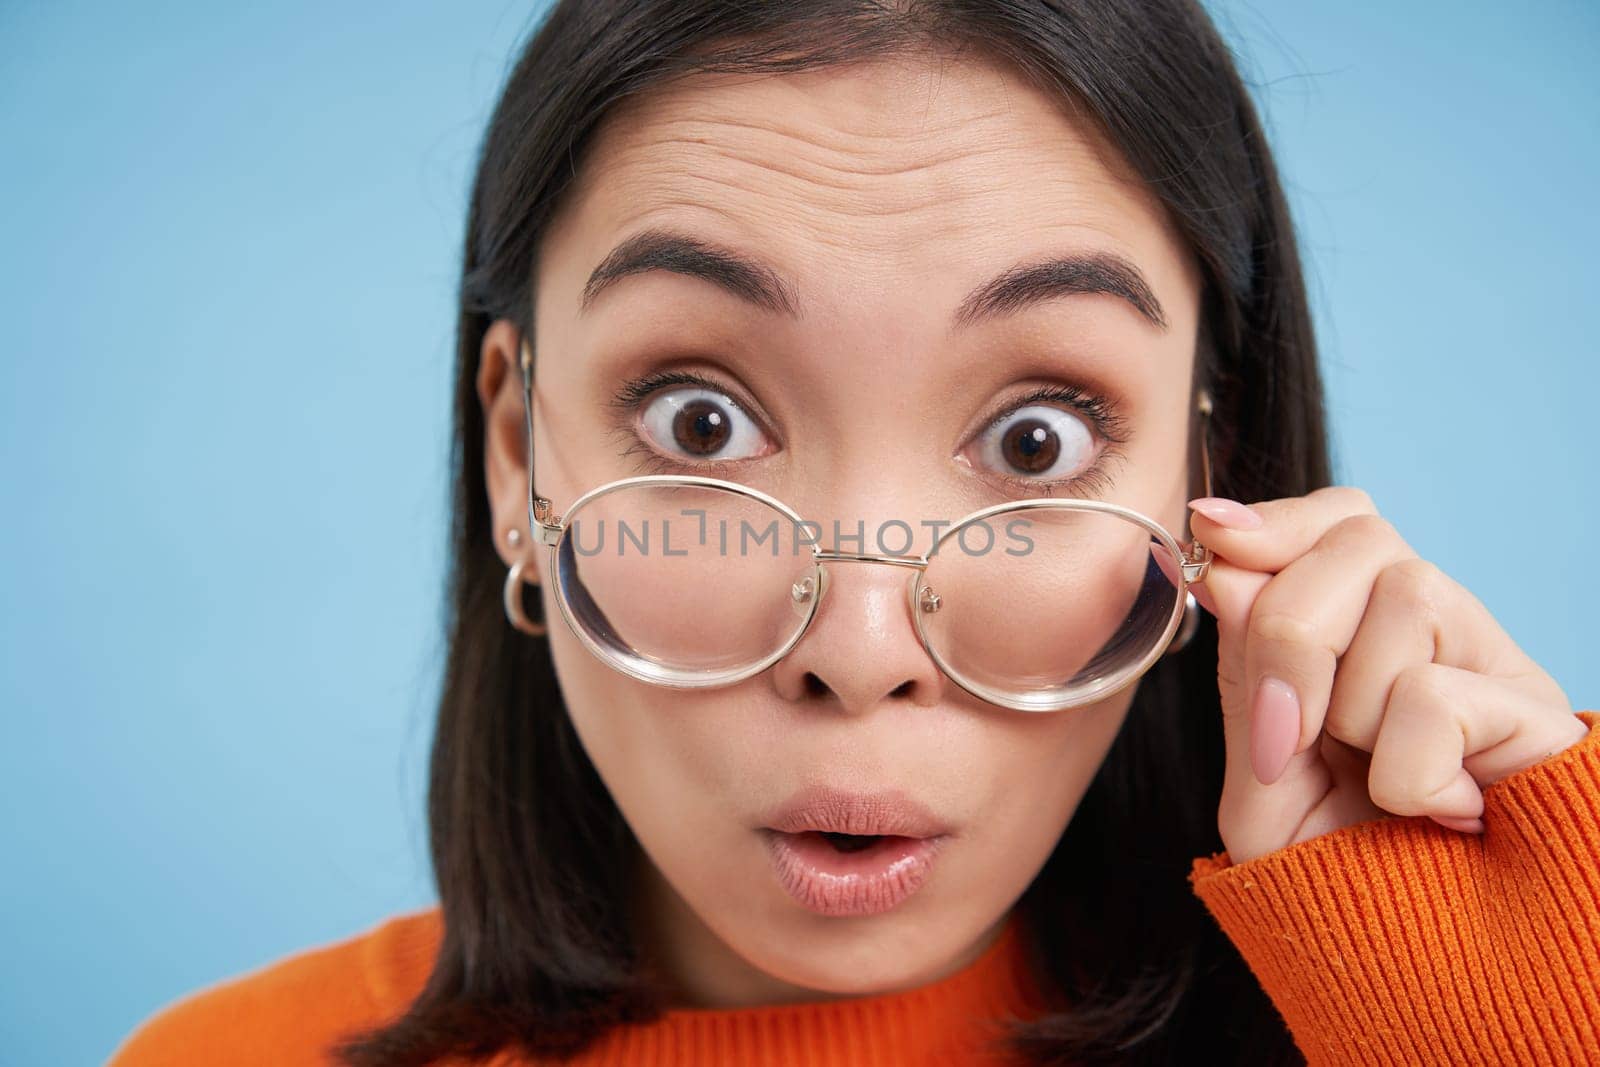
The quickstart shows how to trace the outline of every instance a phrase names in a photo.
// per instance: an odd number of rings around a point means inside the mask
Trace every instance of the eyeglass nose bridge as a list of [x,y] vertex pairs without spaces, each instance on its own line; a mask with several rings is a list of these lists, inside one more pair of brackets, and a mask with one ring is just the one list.
[[906,568],[914,572],[908,577],[907,588],[908,601],[919,638],[926,645],[926,639],[922,632],[918,612],[935,613],[941,608],[941,598],[930,588],[925,589],[920,604],[917,597],[918,576],[931,564],[927,556],[916,556],[839,552],[818,549],[812,555],[820,579],[814,591],[809,576],[794,584],[790,593],[796,604],[805,604],[814,593],[818,606],[828,587],[828,568],[821,565],[831,562],[877,563]]
[[916,556],[850,553],[819,550],[813,553],[814,559],[819,562],[840,561],[878,563],[925,569],[929,562],[926,557]]

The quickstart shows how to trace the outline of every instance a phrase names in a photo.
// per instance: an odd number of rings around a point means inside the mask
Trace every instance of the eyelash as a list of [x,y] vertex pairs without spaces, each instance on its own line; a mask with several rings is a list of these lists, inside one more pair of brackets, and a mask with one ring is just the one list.
[[676,385],[694,385],[728,395],[729,391],[725,386],[706,376],[686,371],[655,372],[624,383],[615,394],[612,401],[614,405],[630,414],[650,396],[664,387]]
[[1092,496],[1107,492],[1111,488],[1110,461],[1125,458],[1120,448],[1131,439],[1131,426],[1115,404],[1105,397],[1073,385],[1051,384],[1042,386],[1008,402],[1007,406],[985,424],[985,430],[991,429],[1018,410],[1031,404],[1050,403],[1063,405],[1083,416],[1106,444],[1089,468],[1081,473],[1065,479],[1049,482],[996,472],[996,476],[1030,492],[1042,491],[1046,497],[1060,492],[1072,495]]
[[725,386],[709,377],[691,371],[666,371],[651,373],[624,383],[612,397],[611,403],[621,414],[626,423],[619,423],[615,431],[627,446],[619,455],[623,458],[633,455],[639,456],[652,474],[679,473],[683,467],[706,472],[714,472],[726,467],[735,466],[737,461],[704,460],[700,461],[676,460],[663,456],[641,439],[631,426],[632,419],[644,402],[657,392],[670,386],[692,385],[713,391],[724,396],[749,417],[753,418],[749,411],[733,397]]
[[[1042,386],[1012,400],[984,425],[989,430],[1019,409],[1035,403],[1061,404],[1083,416],[1107,443],[1088,470],[1065,480],[1047,482],[994,472],[997,476],[1029,492],[1043,491],[1046,496],[1062,491],[1075,495],[1093,495],[1107,491],[1111,482],[1108,461],[1125,458],[1120,446],[1130,440],[1130,425],[1114,403],[1103,396],[1072,385],[1053,384]],[[611,404],[630,420],[649,397],[669,386],[691,385],[718,392],[753,419],[725,385],[709,377],[689,371],[654,372],[624,383],[612,397]],[[652,468],[652,473],[671,473],[675,467],[698,467],[706,470],[735,465],[731,462],[703,461],[696,463],[665,458],[638,437],[628,425],[617,427],[629,445],[620,456],[641,455]]]

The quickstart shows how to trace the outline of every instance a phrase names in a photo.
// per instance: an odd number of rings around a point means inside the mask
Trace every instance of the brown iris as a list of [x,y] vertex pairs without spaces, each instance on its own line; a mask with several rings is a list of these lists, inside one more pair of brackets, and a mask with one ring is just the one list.
[[708,455],[715,453],[726,441],[730,434],[729,420],[720,407],[706,400],[696,399],[684,404],[674,416],[672,427],[674,439],[689,454]]
[[1060,437],[1042,420],[1030,418],[1015,423],[1005,436],[1001,448],[1003,458],[1019,470],[1028,473],[1036,473],[1049,469],[1059,456],[1061,449]]

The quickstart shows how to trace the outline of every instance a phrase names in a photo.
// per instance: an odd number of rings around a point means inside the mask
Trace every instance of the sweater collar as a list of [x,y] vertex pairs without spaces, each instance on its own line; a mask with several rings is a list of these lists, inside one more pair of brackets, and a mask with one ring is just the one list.
[[[1006,1020],[1035,1019],[1048,1010],[1034,983],[1026,958],[1026,935],[1018,909],[1011,910],[996,940],[974,961],[940,980],[907,990],[822,1001],[730,1009],[669,1008],[653,1021],[616,1026],[571,1063],[585,1066],[680,1062],[737,1063],[754,1067],[802,1063],[841,1065],[913,1062],[1005,1063],[1009,1060],[983,1057],[982,1042],[1000,1035]],[[393,943],[381,955],[390,966],[370,967],[380,961],[369,956],[369,978],[380,999],[414,993],[426,976],[443,927],[437,907],[410,917],[410,952]],[[519,1067],[528,1062],[507,1049],[492,1061],[498,1067]]]
[[[981,1043],[1001,1034],[1004,1020],[1036,1018],[1046,1010],[1030,977],[1022,919],[1014,908],[995,941],[976,960],[940,980],[908,990],[822,1001],[730,1009],[671,1008],[653,1021],[612,1029],[578,1063],[614,1065],[676,1062],[732,1063],[777,1067],[788,1064],[869,1065],[916,1062],[978,1064],[1010,1062],[997,1055],[986,1058]],[[502,1062],[508,1067],[526,1062],[508,1057]]]

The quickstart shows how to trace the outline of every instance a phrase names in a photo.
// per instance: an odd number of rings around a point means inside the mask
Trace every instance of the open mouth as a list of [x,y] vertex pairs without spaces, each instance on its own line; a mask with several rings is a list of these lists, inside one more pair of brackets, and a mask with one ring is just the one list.
[[858,852],[870,848],[888,835],[858,835],[817,831],[818,835],[830,844],[836,850],[842,853]]
[[765,843],[780,885],[802,906],[826,916],[864,916],[888,911],[916,892],[929,877],[936,854],[941,851],[949,835],[943,833],[927,838],[882,834],[858,834],[813,830],[783,832],[765,829]]
[[868,835],[814,830],[787,833],[786,836],[799,841],[810,842],[817,846],[825,846],[833,853],[844,855],[871,852],[876,849],[896,848],[911,845],[922,839],[903,835],[883,834],[872,834]]

